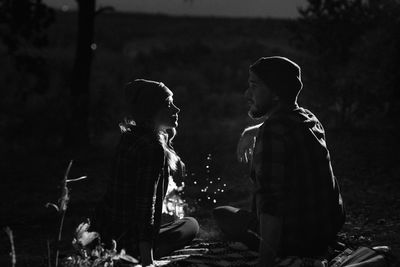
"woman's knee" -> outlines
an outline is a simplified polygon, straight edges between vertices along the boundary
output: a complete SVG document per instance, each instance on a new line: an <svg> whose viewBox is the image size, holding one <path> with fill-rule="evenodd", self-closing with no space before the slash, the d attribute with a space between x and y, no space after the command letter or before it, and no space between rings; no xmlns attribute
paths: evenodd
<svg viewBox="0 0 400 267"><path fill-rule="evenodd" d="M184 223L186 231L185 231L189 239L194 239L198 233L200 228L198 221L195 218L191 217L185 217L181 219Z"/></svg>

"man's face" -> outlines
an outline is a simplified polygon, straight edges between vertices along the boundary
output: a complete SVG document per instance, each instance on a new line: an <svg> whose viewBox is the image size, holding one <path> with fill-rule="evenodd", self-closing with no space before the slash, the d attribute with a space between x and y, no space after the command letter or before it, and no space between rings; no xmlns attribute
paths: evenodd
<svg viewBox="0 0 400 267"><path fill-rule="evenodd" d="M276 94L272 92L272 91L255 73L250 70L249 73L249 81L248 79L249 87L245 92L245 96L247 101L249 105L249 111L248 113L251 118L259 118L265 115L275 107L278 103Z"/></svg>

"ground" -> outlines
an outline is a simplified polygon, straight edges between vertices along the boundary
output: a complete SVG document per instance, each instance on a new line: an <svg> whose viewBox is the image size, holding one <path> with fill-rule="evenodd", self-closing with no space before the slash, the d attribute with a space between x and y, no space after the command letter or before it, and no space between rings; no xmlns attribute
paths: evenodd
<svg viewBox="0 0 400 267"><path fill-rule="evenodd" d="M334 169L340 183L347 212L347 221L340 235L343 240L354 246L361 245L390 245L396 256L400 258L400 215L398 211L400 207L399 181L398 176L400 172L396 151L397 145L393 134L378 132L354 132L337 130L328 133L328 142L332 156ZM70 156L67 152L53 151L42 151L38 153L20 153L18 157L14 155L9 155L1 161L2 179L0 209L1 227L8 226L14 231L17 260L20 265L35 266L46 265L46 241L48 237L54 238L59 218L56 212L43 206L48 202L55 202L59 194L58 184L68 163ZM71 176L89 175L87 180L75 183L71 187L71 201L66 216L63 238L68 247L71 240L74 228L85 218L90 216L96 202L103 191L109 168L110 151L104 148L90 148L76 156ZM220 204L230 204L241 207L246 207L248 203L246 191L247 178L243 177L230 180L221 172L222 178L229 182L226 196L220 198ZM191 215L199 219L201 227L199 237L209 240L219 240L221 236L211 217L211 208L199 206ZM7 237L4 233L0 235L0 262L5 264L9 262L9 246ZM196 162L186 162L195 170ZM234 163L233 155L226 155L226 159L231 158ZM216 157L213 164L218 164L218 159L224 159ZM192 179L189 175L187 183ZM193 185L188 191L194 190Z"/></svg>

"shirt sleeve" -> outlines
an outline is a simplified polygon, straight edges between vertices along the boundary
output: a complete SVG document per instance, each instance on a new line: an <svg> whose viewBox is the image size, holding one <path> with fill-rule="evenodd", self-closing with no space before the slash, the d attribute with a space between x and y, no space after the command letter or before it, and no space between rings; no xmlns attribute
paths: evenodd
<svg viewBox="0 0 400 267"><path fill-rule="evenodd" d="M259 214L266 213L273 216L281 216L283 209L285 173L285 162L287 155L284 139L279 135L263 131L259 137L262 138L260 151L258 151L260 159L259 167L256 173L257 188L256 193L256 199L257 213Z"/></svg>
<svg viewBox="0 0 400 267"><path fill-rule="evenodd" d="M164 162L164 154L162 148L159 146L154 145L141 149L138 155L137 184L136 188L137 190L134 197L136 206L136 220L137 232L139 241L149 241L153 240L154 234L155 209L157 186L161 174L162 174Z"/></svg>

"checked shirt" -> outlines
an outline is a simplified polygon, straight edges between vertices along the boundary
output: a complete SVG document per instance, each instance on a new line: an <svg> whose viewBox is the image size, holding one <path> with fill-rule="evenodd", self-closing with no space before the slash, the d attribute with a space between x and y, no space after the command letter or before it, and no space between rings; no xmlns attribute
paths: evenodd
<svg viewBox="0 0 400 267"><path fill-rule="evenodd" d="M325 247L334 240L344 221L344 208L338 184L332 169L329 151L326 144L324 128L315 116L308 110L295 106L282 108L269 117L260 128L256 141L252 166L251 177L255 186L254 196L257 214L265 213L282 219L281 247L279 253L283 255L309 255Z"/></svg>

